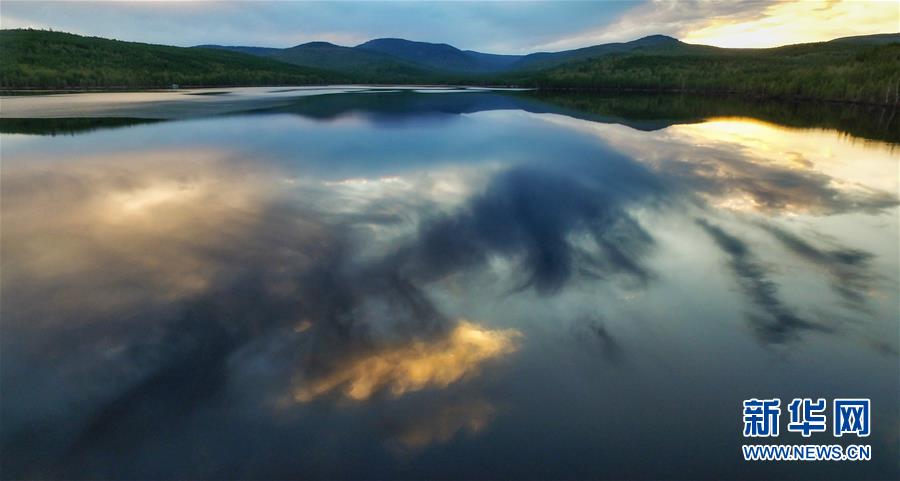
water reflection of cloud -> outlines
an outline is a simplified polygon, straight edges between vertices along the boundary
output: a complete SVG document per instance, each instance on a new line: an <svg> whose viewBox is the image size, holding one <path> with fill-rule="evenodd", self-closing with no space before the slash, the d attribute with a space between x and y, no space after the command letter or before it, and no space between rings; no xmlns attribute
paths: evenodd
<svg viewBox="0 0 900 481"><path fill-rule="evenodd" d="M34 317L48 323L66 318L66 312L97 313L138 302L162 302L196 294L208 289L213 279L222 274L215 258L237 248L228 244L228 237L241 236L259 220L260 206L267 196L259 181L267 175L261 172L250 173L229 165L227 155L217 151L183 150L151 155L129 154L127 163L119 156L82 159L51 167L23 162L5 164L3 170L4 288L14 291L8 299L16 299L15 312L42 311ZM54 297L67 300L66 308L51 314ZM49 284L55 286L50 299L36 300L32 295L47 296ZM91 292L90 296L70 296L72 290ZM311 224L303 231L312 236L319 234ZM167 154L182 159L178 162L166 161Z"/></svg>
<svg viewBox="0 0 900 481"><path fill-rule="evenodd" d="M316 220L284 205L273 205L272 175L261 166L248 170L222 151L211 150L177 150L79 158L49 166L42 162L6 161L3 166L3 338L4 426L2 444L5 453L10 446L31 454L22 458L20 467L58 465L63 471L82 455L112 444L127 450L135 441L121 438L160 430L159 417L188 412L212 399L228 379L225 361L244 338L292 319L284 313L261 320L267 310L275 312L288 306L280 286L291 282L291 276L315 263L329 234ZM55 461L34 461L48 455Z"/></svg>
<svg viewBox="0 0 900 481"><path fill-rule="evenodd" d="M804 319L787 306L781 298L778 285L770 279L766 270L756 259L751 249L746 243L717 226L700 219L697 224L705 230L723 252L728 255L730 268L740 283L742 288L760 313L749 316L758 336L767 343L781 343L796 338L799 332L805 330L830 331L824 326Z"/></svg>
<svg viewBox="0 0 900 481"><path fill-rule="evenodd" d="M763 228L769 231L784 247L801 258L826 271L831 277L832 288L837 292L852 309L867 310L866 299L872 295L876 279L871 272L871 266L872 254L861 250L843 247L828 250L820 248L799 236L784 229L771 224L763 224Z"/></svg>
<svg viewBox="0 0 900 481"><path fill-rule="evenodd" d="M427 409L417 412L409 413L405 419L391 421L387 427L390 432L390 440L398 444L403 451L416 451L436 443L443 443L462 433L473 435L477 434L484 430L496 414L496 408L490 403L481 398L439 405L433 409Z"/></svg>
<svg viewBox="0 0 900 481"><path fill-rule="evenodd" d="M288 183L282 174L212 150L145 151L129 152L127 164L118 155L74 159L51 167L19 158L3 166L4 384L13 381L26 396L8 396L3 404L5 424L2 442L4 449L13 443L35 455L22 458L24 465L48 465L40 456L50 456L63 472L91 472L98 453L136 449L164 429L158 419L168 419L166 429L215 403L230 383L237 382L233 361L257 345L256 358L270 362L270 378L287 373L290 365L312 381L311 397L344 387L349 397L361 400L383 389L394 394L448 386L478 374L488 362L516 350L517 331L449 323L420 286L404 278L396 267L349 248L359 223L374 220L361 216L372 204L364 197L355 210L333 209L348 192L307 179ZM451 410L428 436L422 429L401 435L401 444L413 446L429 437L440 441L459 429L476 433L487 419L479 414L476 421L452 421L458 410ZM434 179L422 183L401 183L424 188L422 199L458 197L461 192ZM388 203L403 197L388 187L373 195ZM281 358L271 353L276 339L286 342ZM45 407L39 408L29 397L40 391ZM395 207L402 213L418 204L410 201ZM297 399L304 399L304 388L297 388Z"/></svg>
<svg viewBox="0 0 900 481"><path fill-rule="evenodd" d="M624 359L624 351L620 342L610 331L606 324L601 319L593 318L581 318L573 326L573 333L577 339L597 349L601 357L608 362L616 365L621 364Z"/></svg>
<svg viewBox="0 0 900 481"><path fill-rule="evenodd" d="M642 167L611 154L602 160L567 163L565 168L530 166L513 168L495 175L482 193L474 196L460 209L447 215L439 215L424 222L413 244L403 247L399 253L414 276L429 279L440 278L458 269L482 265L494 255L516 260L525 274L518 288L533 287L546 294L557 290L577 275L604 278L620 275L644 283L651 275L643 261L653 244L652 236L627 212L632 203L653 203L665 187Z"/></svg>
<svg viewBox="0 0 900 481"><path fill-rule="evenodd" d="M467 321L460 321L445 337L430 342L418 340L406 345L392 347L351 360L320 379L302 380L293 392L293 400L300 402L307 402L335 390L354 400L365 400L381 390L389 391L393 397L431 387L441 388L457 382L476 371L483 362L511 353L516 349L515 338L521 334L514 330L489 330Z"/></svg>
<svg viewBox="0 0 900 481"><path fill-rule="evenodd" d="M830 273L832 287L846 306L861 314L872 313L865 299L872 297L877 278L873 272L872 254L862 250L839 246L832 249L817 248L811 241L780 227L778 216L806 214L821 216L850 213L881 214L897 206L897 177L883 175L898 169L893 146L876 142L855 143L832 132L791 130L760 122L741 119L727 119L689 125L676 125L657 132L638 132L624 127L585 122L555 115L541 115L543 121L588 132L645 165L665 183L664 197L669 204L692 199L704 215L732 210L736 220L753 228L762 226L793 256ZM707 223L701 224L717 246L729 256L731 270L755 307L748 315L760 339L767 343L779 343L794 339L804 330L829 331L833 329L804 318L786 305L777 285L754 253L752 241ZM823 316L833 318L834 313L820 312Z"/></svg>
<svg viewBox="0 0 900 481"><path fill-rule="evenodd" d="M378 439L414 452L422 447L480 433L497 415L487 384L498 361L519 348L511 322L542 322L553 329L575 320L559 339L585 343L591 355L622 363L625 328L669 313L651 301L684 302L667 297L681 272L658 272L674 232L663 232L696 216L713 219L689 230L723 252L727 275L734 275L749 305L752 327L762 343L784 343L827 328L807 317L802 296L814 297L824 312L828 298L779 287L755 232L783 247L770 255L789 255L828 272L839 298L852 305L865 305L866 293L881 281L871 274L879 257L843 244L820 242L785 227L775 215L802 204L813 213L879 210L878 198L863 193L856 205L834 176L817 171L821 159L805 150L772 162L718 141L697 147L684 138L667 138L664 131L625 135L611 127L614 143L629 140L636 159L606 150L592 137L573 134L568 124L554 131L533 116L516 114L517 124L532 140L460 165L412 163L391 171L350 168L319 177L281 163L228 154L228 149L106 147L120 152L42 163L40 148L19 150L3 163L3 384L3 448L25 453L12 472L28 473L31 466L59 465L60 472L134 473L118 463L170 431L216 446L197 425L222 414L214 410L246 400L248 424L265 426L269 418L299 420L328 411L352 417L372 407L413 414L394 417ZM627 315L594 317L593 303L623 304L603 288L606 281L642 290L649 302L632 302ZM366 163L365 148L386 159L393 150L385 144L347 146L324 136L317 147L330 156L339 146L359 164ZM739 228L721 223L714 202L746 195L757 210L728 216ZM427 146L443 159L467 156L455 140ZM491 118L473 116L462 137L507 114L496 111ZM628 362L639 362L641 343L628 343ZM260 409L260 404L286 399L288 409ZM437 402L463 391L473 402ZM452 321L462 317L486 320L483 325ZM179 139L186 145L205 145L194 139ZM689 247L700 259L704 245Z"/></svg>
<svg viewBox="0 0 900 481"><path fill-rule="evenodd" d="M896 160L889 146L876 143L853 143L829 133L791 131L751 120L726 120L687 125L676 125L657 132L645 133L618 126L584 122L549 114L544 120L583 130L599 136L616 148L645 163L687 192L705 199L716 206L737 210L761 211L776 214L794 214L805 213L824 215L847 212L876 213L898 205L896 176L884 176L885 169L896 171ZM796 150L802 148L805 155L798 159Z"/></svg>

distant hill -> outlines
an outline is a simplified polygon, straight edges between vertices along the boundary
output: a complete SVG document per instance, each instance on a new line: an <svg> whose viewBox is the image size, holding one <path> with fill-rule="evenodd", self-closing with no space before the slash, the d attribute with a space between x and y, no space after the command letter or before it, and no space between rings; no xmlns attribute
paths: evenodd
<svg viewBox="0 0 900 481"><path fill-rule="evenodd" d="M900 42L900 33L886 33L880 34L844 37L831 40L830 43L844 43L867 44L883 44L896 43Z"/></svg>
<svg viewBox="0 0 900 481"><path fill-rule="evenodd" d="M447 44L419 42L396 38L375 39L353 47L344 47L325 42L312 42L284 49L256 47L204 45L198 47L222 49L262 56L298 65L315 67L374 78L401 81L405 79L440 78L449 78L459 74L487 74L513 70L535 70L552 67L571 61L589 58L612 53L626 52L641 48L660 48L686 45L674 38L660 35L654 35L629 42L606 44L558 52L544 52L525 55L500 55L460 49Z"/></svg>
<svg viewBox="0 0 900 481"><path fill-rule="evenodd" d="M284 49L238 46L203 45L197 48L221 49L261 56L297 65L315 67L350 74L359 81L374 83L439 83L460 74L483 74L504 71L523 57L518 55L502 55L460 50L447 44L437 44L396 39L376 39L354 47L340 46L326 42L311 42Z"/></svg>
<svg viewBox="0 0 900 481"><path fill-rule="evenodd" d="M419 82L430 80L437 80L440 76L423 65L419 65L388 55L373 51L341 46L326 42L310 42L285 49L252 47L205 45L197 48L206 48L228 50L256 55L296 65L325 69L351 75L356 82L373 83L396 83Z"/></svg>
<svg viewBox="0 0 900 481"><path fill-rule="evenodd" d="M472 51L463 51L451 45L412 41L394 38L382 38L369 41L359 45L354 48L363 50L377 52L439 70L463 72L487 72L503 70L519 60L519 56L486 54Z"/></svg>
<svg viewBox="0 0 900 481"><path fill-rule="evenodd" d="M233 85L319 84L347 81L346 77L327 71L287 64L253 55L228 51L187 48L127 42L49 31L23 30L0 30L0 88L66 88L121 87L132 88L167 87L173 84L205 86Z"/></svg>
<svg viewBox="0 0 900 481"><path fill-rule="evenodd" d="M460 75L486 75L515 70L539 70L557 66L569 62L615 53L654 49L658 50L678 48L699 51L717 48L685 44L671 37L660 35L653 35L629 42L604 44L557 52L542 52L525 55L505 55L485 53L471 50L462 50L447 44L419 42L396 38L375 39L353 47L344 47L325 42L312 42L283 49L258 47L203 45L197 47L222 49L262 56L298 65L315 67L367 77L399 81L416 79L453 78Z"/></svg>
<svg viewBox="0 0 900 481"><path fill-rule="evenodd" d="M512 67L517 62L524 57L521 55L508 55L484 53L470 50L467 50L463 52L473 58L481 67L485 71L501 71Z"/></svg>
<svg viewBox="0 0 900 481"><path fill-rule="evenodd" d="M521 69L534 70L553 67L567 62L580 60L615 53L622 53L644 48L663 48L686 47L687 45L674 38L662 35L652 35L633 41L621 43L609 43L582 48L551 53L547 52L534 53L524 56L516 62L511 65L512 69Z"/></svg>

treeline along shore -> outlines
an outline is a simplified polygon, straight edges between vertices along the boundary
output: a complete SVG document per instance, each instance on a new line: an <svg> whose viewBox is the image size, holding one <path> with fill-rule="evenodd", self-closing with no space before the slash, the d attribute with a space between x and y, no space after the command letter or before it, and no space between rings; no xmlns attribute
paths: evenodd
<svg viewBox="0 0 900 481"><path fill-rule="evenodd" d="M900 34L882 34L763 49L729 49L683 43L671 37L656 35L629 42L599 45L569 51L523 55L498 55L460 50L449 45L380 38L351 48L323 42L313 42L284 49L256 47L208 45L191 48L128 42L42 30L20 29L0 31L0 88L4 91L130 89L185 87L357 84L406 84L504 86L529 87L543 90L677 92L733 94L747 97L848 102L892 106L900 105Z"/></svg>

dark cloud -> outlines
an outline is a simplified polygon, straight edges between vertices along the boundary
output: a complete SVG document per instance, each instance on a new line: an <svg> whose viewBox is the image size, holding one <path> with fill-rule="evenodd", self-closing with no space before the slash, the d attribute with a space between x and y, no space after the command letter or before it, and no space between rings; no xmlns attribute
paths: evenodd
<svg viewBox="0 0 900 481"><path fill-rule="evenodd" d="M4 397L2 450L4 471L18 477L93 478L128 478L141 471L171 478L175 472L199 472L179 465L188 455L164 463L131 465L137 453L151 452L176 433L184 434L198 417L218 406L243 367L231 361L257 349L249 364L264 359L273 368L257 382L262 400L286 389L292 375L326 373L343 361L389 345L440 336L451 324L422 290L387 267L373 268L354 259L349 233L339 225L326 225L318 214L288 199L272 200L236 189L234 173L241 177L243 187L255 192L254 181L233 164L228 169L186 159L178 166L134 158L125 169L83 169L67 166L51 171L29 168L4 170L4 231L3 248L4 264L2 377ZM185 202L175 195L171 208L156 206L155 217L120 209L132 193L150 192L174 179L187 183L201 176L219 187ZM59 262L43 261L53 253L35 249L47 234L68 240L54 244L69 255ZM131 216L128 230L109 223L110 212ZM312 324L301 337L293 331L304 321ZM286 339L285 349L276 357L269 351ZM47 209L63 201L69 209ZM40 185L55 187L38 195ZM46 211L42 216L30 215L34 209Z"/></svg>
<svg viewBox="0 0 900 481"><path fill-rule="evenodd" d="M630 206L652 202L663 193L664 187L652 174L639 165L615 155L609 157L566 163L565 170L558 163L548 167L530 166L516 167L494 176L485 190L456 212L425 221L414 243L399 250L397 256L412 276L425 279L439 278L457 270L485 263L490 256L500 256L513 261L521 268L524 276L515 288L522 289L532 287L543 293L556 292L571 278L581 275L603 278L619 275L642 284L652 276L643 261L654 243L653 239L627 211Z"/></svg>
<svg viewBox="0 0 900 481"><path fill-rule="evenodd" d="M805 260L828 272L831 278L831 286L843 299L849 307L856 309L866 309L866 303L867 295L873 290L876 279L871 270L872 254L861 250L843 247L831 250L821 249L804 239L786 230L771 224L762 224L763 228L769 232L788 249Z"/></svg>
<svg viewBox="0 0 900 481"><path fill-rule="evenodd" d="M302 273L300 299L315 299L311 302L300 302L274 293L252 274L229 287L186 304L182 317L173 320L162 339L147 344L135 338L131 347L135 354L131 361L146 364L147 376L102 405L86 422L86 426L70 447L63 463L64 472L97 472L91 462L111 453L124 456L147 443L156 442L168 432L182 429L192 415L216 405L234 373L228 362L242 349L255 340L273 335L286 335L285 328L292 327L298 316L314 321L309 334L316 342L293 346L295 354L279 360L290 370L271 376L278 377L299 370L308 374L327 372L336 364L370 351L387 342L372 331L389 331L392 342L430 337L447 325L444 318L415 287L394 279L362 278L359 283L319 277L320 269L314 268L312 272ZM388 306L377 319L370 309L363 309L371 297ZM399 319L401 325L385 326L385 322ZM383 287L359 288L362 283Z"/></svg>
<svg viewBox="0 0 900 481"><path fill-rule="evenodd" d="M619 340L612 334L603 320L595 317L589 317L580 319L574 323L572 331L577 338L596 348L603 359L611 364L618 365L622 363L625 357L623 348Z"/></svg>
<svg viewBox="0 0 900 481"><path fill-rule="evenodd" d="M826 327L802 318L781 300L778 285L770 279L766 270L758 261L745 242L703 219L698 219L697 224L706 231L724 253L728 255L731 269L746 294L760 313L753 313L749 316L753 327L760 339L766 343L779 344L795 339L804 330L829 331Z"/></svg>
<svg viewBox="0 0 900 481"><path fill-rule="evenodd" d="M60 475L128 477L132 470L127 461L135 453L151 448L174 432L183 432L197 416L218 406L236 374L231 359L257 342L271 343L279 337L290 336L300 319L313 322L309 332L289 343L290 353L276 360L276 369L267 374L271 381L283 385L299 373L308 376L325 373L349 359L377 350L381 346L434 337L451 325L416 285L382 270L358 269L340 248L323 254L313 265L299 265L277 275L290 283L292 288L285 290L271 284L272 266L261 263L238 276L230 285L219 285L196 298L183 301L179 315L166 322L158 335L146 336L134 331L125 341L128 352L117 361L131 365L131 370L140 373L130 381L117 381L119 391L80 413L78 423L83 426L62 453L53 454L35 431L27 435L28 443L2 446L5 452L31 449L51 455ZM28 466L13 462L6 464L13 472L30 473ZM245 267L255 263L248 258Z"/></svg>
<svg viewBox="0 0 900 481"><path fill-rule="evenodd" d="M434 399L423 408L411 409L407 406L397 409L388 410L380 421L379 428L384 431L390 447L403 455L407 455L419 452L432 444L445 443L458 436L466 435L473 436L484 430L489 425L497 410L490 402L483 399L453 399Z"/></svg>

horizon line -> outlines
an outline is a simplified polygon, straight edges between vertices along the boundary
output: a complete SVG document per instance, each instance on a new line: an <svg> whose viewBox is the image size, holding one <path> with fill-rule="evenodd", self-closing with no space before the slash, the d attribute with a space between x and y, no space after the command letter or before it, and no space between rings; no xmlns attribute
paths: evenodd
<svg viewBox="0 0 900 481"><path fill-rule="evenodd" d="M520 54L510 54L496 53L470 49L464 50L450 43L442 42L431 42L407 39L402 37L379 37L370 39L354 46L342 45L331 42L319 40L314 40L285 47L276 47L256 45L232 45L212 43L206 43L187 46L183 46L161 43L145 42L70 32L62 30L55 30L51 27L46 28L24 27L0 29L0 31L24 30L54 32L91 38L99 38L109 40L150 45L155 45L182 48L200 48L210 46L241 48L259 48L281 50L285 50L315 43L322 43L344 48L357 48L369 42L377 40L396 40L433 45L445 45L456 49L462 52L474 52L484 54L503 56L523 57L529 55L543 53L556 53L576 50L604 45L629 43L652 37L665 37L687 45L701 46L719 49L736 50L762 50L775 49L789 46L828 43L836 40L860 37L865 37L883 35L900 35L900 31L894 32L883 32L836 37L828 40L796 43L767 47L721 47L713 45L696 43L689 43L671 35L659 34L652 34L629 40L594 44L562 50L550 51L537 51Z"/></svg>

